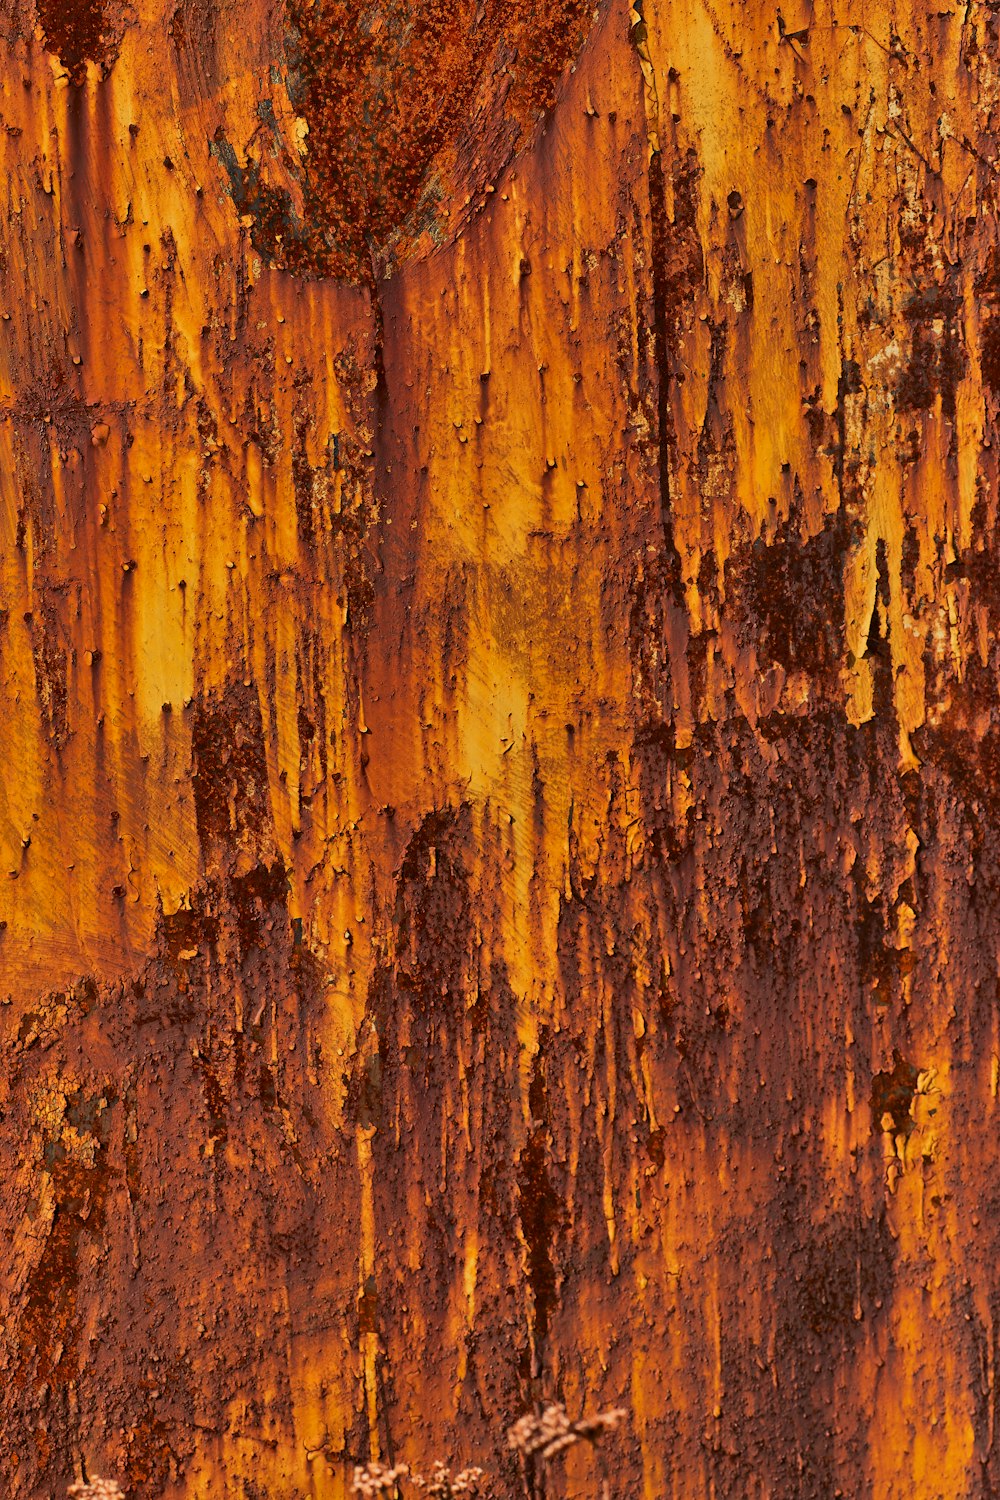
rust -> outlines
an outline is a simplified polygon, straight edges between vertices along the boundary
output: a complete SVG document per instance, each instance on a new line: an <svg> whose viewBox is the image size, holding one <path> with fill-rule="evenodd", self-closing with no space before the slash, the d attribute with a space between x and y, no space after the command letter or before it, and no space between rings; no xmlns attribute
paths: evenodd
<svg viewBox="0 0 1000 1500"><path fill-rule="evenodd" d="M288 49L290 98L309 130L301 163L284 152L283 165L301 182L302 218L296 210L289 188L266 180L260 160L241 162L223 136L215 138L237 208L253 220L253 245L275 262L305 274L342 275L370 282L415 248L441 242L463 221L468 200L489 190L554 98L560 74L582 45L591 24L591 8L581 0L557 0L543 11L526 11L503 0L447 6L431 0L397 4L378 17L333 0L310 3L290 0ZM186 33L182 6L172 24L176 43L183 47Z"/></svg>
<svg viewBox="0 0 1000 1500"><path fill-rule="evenodd" d="M128 14L127 8L117 0L37 0L38 15L44 34L47 47L58 56L71 82L78 85L85 79L87 62L97 63L104 71L111 66L116 56Z"/></svg>
<svg viewBox="0 0 1000 1500"><path fill-rule="evenodd" d="M483 1465L496 1500L523 1495L525 1474L505 1435L521 1415L561 1409L578 1437L595 1411L629 1415L526 1477L549 1500L728 1496L978 1500L1000 1492L995 1420L1000 900L1000 259L994 242L998 15L988 7L774 14L759 5L403 0L172 0L168 6L0 1L4 199L0 268L0 1197L0 1492L7 1500L58 1500L84 1475L114 1477L130 1500L347 1500L356 1464Z"/></svg>

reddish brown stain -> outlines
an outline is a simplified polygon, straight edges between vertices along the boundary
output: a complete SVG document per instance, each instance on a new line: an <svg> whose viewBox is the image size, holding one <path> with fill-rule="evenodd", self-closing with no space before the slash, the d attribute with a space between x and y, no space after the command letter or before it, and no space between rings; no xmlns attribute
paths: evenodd
<svg viewBox="0 0 1000 1500"><path fill-rule="evenodd" d="M346 1500L355 1463L483 1463L497 1498L524 1489L505 1428L535 1404L629 1408L606 1456L613 1497L976 1500L1000 1491L993 1392L996 1341L1000 722L994 120L998 17L985 6L929 16L906 0L819 17L666 0L581 6L241 3L16 8L0 0L7 63L0 140L8 191L0 286L0 1206L8 1241L0 1272L0 1492L14 1500L57 1500L80 1472L116 1474L131 1500ZM580 1444L546 1478L546 1500L591 1500L601 1475Z"/></svg>
<svg viewBox="0 0 1000 1500"><path fill-rule="evenodd" d="M439 0L401 0L377 15L334 0L288 0L291 100L309 128L301 170L305 213L300 220L288 189L263 181L259 163L231 167L236 205L254 219L254 242L263 253L294 270L372 280L416 244L438 242L463 220L470 195L482 197L552 101L560 74L582 44L591 23L591 6L582 0L557 0L542 9L521 7L504 0L446 5Z"/></svg>
<svg viewBox="0 0 1000 1500"><path fill-rule="evenodd" d="M37 0L38 17L44 32L46 46L57 55L73 84L81 84L86 74L86 64L93 61L105 69L114 60L125 20L125 7L116 0Z"/></svg>

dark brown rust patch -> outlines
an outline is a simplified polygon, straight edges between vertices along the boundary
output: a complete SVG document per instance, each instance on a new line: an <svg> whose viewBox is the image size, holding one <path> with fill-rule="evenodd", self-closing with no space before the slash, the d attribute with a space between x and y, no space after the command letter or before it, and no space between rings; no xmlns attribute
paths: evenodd
<svg viewBox="0 0 1000 1500"><path fill-rule="evenodd" d="M59 620L54 606L48 598L42 598L26 618L29 631L35 673L36 695L47 737L56 751L62 751L69 739L67 671L68 653L62 641Z"/></svg>
<svg viewBox="0 0 1000 1500"><path fill-rule="evenodd" d="M115 60L125 24L124 6L107 0L37 0L38 14L47 48L58 56L72 83L79 84L85 80L87 62L98 63L106 72Z"/></svg>
<svg viewBox="0 0 1000 1500"><path fill-rule="evenodd" d="M228 1137L227 1106L218 1068L213 1054L215 1045L214 1029L210 1025L207 1041L202 1044L196 1059L196 1065L201 1075L203 1087L205 1108L208 1119L209 1136L218 1142L225 1143Z"/></svg>
<svg viewBox="0 0 1000 1500"><path fill-rule="evenodd" d="M531 1373L538 1377L551 1318L557 1303L557 1277L553 1254L553 1245L561 1220L561 1203L552 1185L549 1167L549 1127L542 1058L540 1052L535 1061L528 1098L533 1118L533 1129L520 1155L518 1175L518 1211L527 1253L527 1273L532 1295L532 1329L535 1367Z"/></svg>
<svg viewBox="0 0 1000 1500"><path fill-rule="evenodd" d="M105 1094L88 1095L82 1090L67 1096L64 1122L90 1149L67 1148L61 1132L49 1135L43 1146L45 1168L49 1175L55 1208L38 1264L29 1280L18 1332L19 1356L14 1380L20 1385L32 1377L38 1382L73 1378L77 1337L78 1249L82 1235L99 1236L103 1230L105 1201L109 1183L107 1144L110 1131L109 1110L114 1100Z"/></svg>
<svg viewBox="0 0 1000 1500"><path fill-rule="evenodd" d="M791 1259L799 1294L799 1314L802 1322L821 1340L838 1333L853 1339L858 1329L857 1311L863 1318L873 1316L889 1298L892 1292L895 1249L884 1215L876 1219L852 1222L846 1215L815 1233Z"/></svg>
<svg viewBox="0 0 1000 1500"><path fill-rule="evenodd" d="M287 189L263 182L258 166L225 162L243 211L254 217L253 241L261 254L295 271L373 281L425 234L438 241L460 222L469 198L481 197L527 135L540 113L554 102L557 79L584 40L592 20L591 0L555 0L543 7L518 5L515 0L386 0L378 7L359 8L342 0L288 0L294 104L309 125L307 152L301 170L304 218L296 218Z"/></svg>
<svg viewBox="0 0 1000 1500"><path fill-rule="evenodd" d="M872 1125L873 1133L879 1133L883 1130L882 1120L888 1115L891 1119L893 1133L909 1135L914 1126L911 1108L916 1092L919 1070L904 1059L898 1050L893 1050L893 1069L877 1072L873 1078L871 1101Z"/></svg>
<svg viewBox="0 0 1000 1500"><path fill-rule="evenodd" d="M908 950L899 951L894 946L881 895L870 901L861 887L858 896L858 911L856 923L858 950L858 974L863 989L873 991L877 1004L884 1006L889 1005L895 992L895 983L903 956L909 957ZM855 865L857 884L863 888L862 871Z"/></svg>
<svg viewBox="0 0 1000 1500"><path fill-rule="evenodd" d="M425 1010L449 1009L461 999L471 910L468 875L460 851L469 830L469 809L465 807L457 811L448 808L428 815L410 839L399 875L396 902L396 976L399 986L411 992L416 1003Z"/></svg>
<svg viewBox="0 0 1000 1500"><path fill-rule="evenodd" d="M929 410L940 395L944 415L954 421L956 388L964 373L965 365L960 316L961 302L951 287L932 285L911 296L903 310L911 329L911 341L908 361L897 382L895 399L900 410Z"/></svg>
<svg viewBox="0 0 1000 1500"><path fill-rule="evenodd" d="M831 1497L839 1490L836 1447L829 1419L829 1387L842 1360L853 1358L893 1293L896 1250L884 1214L876 1219L845 1212L816 1225L802 1239L798 1229L800 1183L793 1183L786 1196L769 1205L774 1231L775 1281L766 1294L774 1317L774 1348L763 1378L760 1344L747 1333L737 1313L746 1277L757 1273L742 1241L746 1233L729 1233L718 1254L729 1275L729 1315L722 1318L720 1330L723 1365L727 1372L727 1408L721 1415L724 1438L719 1492L735 1500L761 1488L772 1496ZM795 1443L775 1443L770 1436L776 1430L796 1433ZM811 1372L807 1382L797 1379L802 1368Z"/></svg>
<svg viewBox="0 0 1000 1500"><path fill-rule="evenodd" d="M304 220L297 212L288 187L269 182L260 161L252 159L242 163L220 129L210 147L211 153L221 162L228 176L230 193L239 215L250 219L250 237L253 248L269 262L294 272L320 274L345 274L346 269L332 250L322 226L322 214L313 201L314 195L307 182L305 192L311 211ZM286 159L286 169L292 164Z"/></svg>
<svg viewBox="0 0 1000 1500"><path fill-rule="evenodd" d="M277 858L270 864L260 862L244 875L233 877L229 884L227 907L231 910L235 920L241 955L245 955L253 949L265 946L269 936L273 932L276 919L287 927L287 907L288 873L282 860Z"/></svg>
<svg viewBox="0 0 1000 1500"><path fill-rule="evenodd" d="M759 630L759 663L777 662L787 671L803 670L818 678L837 675L844 647L843 607L843 573L853 536L852 525L841 510L827 519L823 530L803 542L792 519L780 525L770 545L762 538L734 553L726 564L726 590L749 632Z"/></svg>
<svg viewBox="0 0 1000 1500"><path fill-rule="evenodd" d="M195 706L192 734L193 768L192 779L197 829L204 850L234 846L244 836L255 838L270 828L267 770L260 709L255 691L233 682L220 694L205 695Z"/></svg>
<svg viewBox="0 0 1000 1500"><path fill-rule="evenodd" d="M653 343L657 375L657 429L660 514L664 540L665 583L675 606L681 605L681 566L673 531L669 470L675 439L670 404L670 386L679 369L678 347L686 325L693 314L694 300L703 281L704 265L700 239L697 230L698 186L701 169L694 151L690 149L676 170L672 181L673 219L667 219L666 188L660 152L653 152L649 166L649 199L651 224Z"/></svg>
<svg viewBox="0 0 1000 1500"><path fill-rule="evenodd" d="M182 955L205 943L211 948L215 945L218 933L218 920L199 905L180 906L177 911L162 916L159 925L162 956L170 960L180 960Z"/></svg>
<svg viewBox="0 0 1000 1500"><path fill-rule="evenodd" d="M1000 394L1000 316L992 312L984 323L981 338L981 370L983 379L994 396Z"/></svg>

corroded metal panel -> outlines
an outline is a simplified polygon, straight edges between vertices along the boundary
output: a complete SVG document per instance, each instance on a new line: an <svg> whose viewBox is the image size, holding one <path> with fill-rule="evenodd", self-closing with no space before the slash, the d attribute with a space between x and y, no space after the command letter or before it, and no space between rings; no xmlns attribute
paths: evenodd
<svg viewBox="0 0 1000 1500"><path fill-rule="evenodd" d="M1000 909L997 467L1000 317L996 206L999 19L988 3L930 12L905 0L772 11L753 2L421 0L0 0L0 1208L0 1490L12 1500L62 1499L73 1480L113 1475L133 1500L334 1500L365 1461L481 1464L497 1497L522 1493L507 1426L546 1402L629 1413L603 1444L604 1479L583 1442L552 1466L547 1494L664 1497L985 1497L1000 1493L996 1411Z"/></svg>

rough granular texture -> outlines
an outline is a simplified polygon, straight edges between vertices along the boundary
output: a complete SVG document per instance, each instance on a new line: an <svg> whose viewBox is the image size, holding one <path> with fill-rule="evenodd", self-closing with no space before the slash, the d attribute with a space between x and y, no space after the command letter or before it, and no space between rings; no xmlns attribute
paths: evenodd
<svg viewBox="0 0 1000 1500"><path fill-rule="evenodd" d="M509 0L415 0L403 0L366 11L341 0L291 0L293 97L308 127L306 164L309 210L323 230L335 262L349 273L356 264L366 276L423 236L429 242L440 240L463 215L471 197L481 197L554 99L560 73L575 55L591 23L591 0L555 0L547 6L525 6Z"/></svg>
<svg viewBox="0 0 1000 1500"><path fill-rule="evenodd" d="M220 130L215 147L227 165L233 199L252 225L253 244L270 263L307 275L335 275L370 284L413 253L446 242L495 188L495 181L555 102L558 81L584 41L594 16L590 0L556 0L548 7L523 6L507 0L399 1L380 8L361 9L342 0L289 0L284 51L289 105L298 111L292 151L279 138L274 110L268 105L258 111L266 129L243 160ZM186 14L193 0L181 0L173 30L174 43L189 50L200 45Z"/></svg>
<svg viewBox="0 0 1000 1500"><path fill-rule="evenodd" d="M846 0L838 11L685 0L550 4L214 0L31 6L0 0L0 1223L0 1496L52 1500L102 1474L132 1500L343 1500L359 1472L486 1470L491 1495L515 1500L528 1456L505 1435L625 1408L626 1421L553 1454L545 1495L685 1500L983 1500L1000 1492L994 1406L1000 1302L1000 708L1000 271L995 222L1000 11Z"/></svg>
<svg viewBox="0 0 1000 1500"><path fill-rule="evenodd" d="M114 60L127 13L120 0L37 0L37 12L47 48L57 56L71 83L78 86L86 76L86 66L89 61L106 69Z"/></svg>

